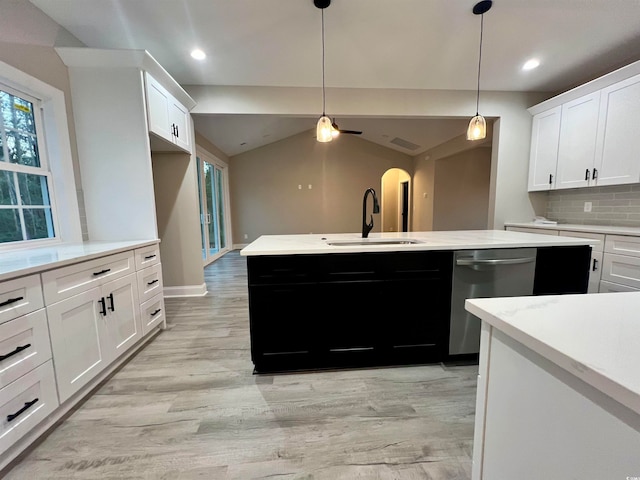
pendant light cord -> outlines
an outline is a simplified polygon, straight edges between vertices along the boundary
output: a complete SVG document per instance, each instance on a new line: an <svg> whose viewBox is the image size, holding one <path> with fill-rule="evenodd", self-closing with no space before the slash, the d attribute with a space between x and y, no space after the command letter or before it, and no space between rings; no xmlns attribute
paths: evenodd
<svg viewBox="0 0 640 480"><path fill-rule="evenodd" d="M325 116L325 46L324 23L324 9L321 9L322 36L322 87L323 107L323 111L322 116Z"/></svg>
<svg viewBox="0 0 640 480"><path fill-rule="evenodd" d="M481 61L482 53L483 31L483 24L484 14L482 14L481 17L481 28L480 37L479 58L478 67L477 90L477 106L476 111L477 109L476 116L480 115L479 114L479 101L480 81L480 77Z"/></svg>

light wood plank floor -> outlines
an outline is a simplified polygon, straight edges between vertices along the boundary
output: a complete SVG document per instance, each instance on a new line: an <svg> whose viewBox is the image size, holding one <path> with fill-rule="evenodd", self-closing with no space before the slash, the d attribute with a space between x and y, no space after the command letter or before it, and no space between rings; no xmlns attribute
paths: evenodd
<svg viewBox="0 0 640 480"><path fill-rule="evenodd" d="M450 366L438 365L314 372L276 375L253 375L249 347L246 259L233 250L206 269L207 297L165 300L169 328L130 361L6 475L7 480L26 479L261 479L400 479L465 480L470 478L477 366Z"/></svg>

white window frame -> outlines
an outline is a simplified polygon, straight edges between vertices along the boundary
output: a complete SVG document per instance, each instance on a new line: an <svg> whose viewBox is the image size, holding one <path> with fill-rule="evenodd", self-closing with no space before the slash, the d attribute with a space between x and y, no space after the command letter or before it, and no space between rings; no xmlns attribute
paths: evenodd
<svg viewBox="0 0 640 480"><path fill-rule="evenodd" d="M0 88L24 97L33 103L41 168L32 167L8 163L3 169L25 173L35 173L47 176L55 237L44 239L25 240L0 244L0 251L39 247L67 243L82 242L82 236L69 134L64 92L3 62L0 62Z"/></svg>

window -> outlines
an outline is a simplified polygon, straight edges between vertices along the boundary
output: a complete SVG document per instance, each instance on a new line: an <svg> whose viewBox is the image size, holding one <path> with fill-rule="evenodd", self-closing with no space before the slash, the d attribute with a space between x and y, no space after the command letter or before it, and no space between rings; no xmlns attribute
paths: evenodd
<svg viewBox="0 0 640 480"><path fill-rule="evenodd" d="M0 243L21 242L31 240L56 238L51 190L52 181L46 157L46 149L42 147L43 139L42 117L38 100L4 85L0 85Z"/></svg>

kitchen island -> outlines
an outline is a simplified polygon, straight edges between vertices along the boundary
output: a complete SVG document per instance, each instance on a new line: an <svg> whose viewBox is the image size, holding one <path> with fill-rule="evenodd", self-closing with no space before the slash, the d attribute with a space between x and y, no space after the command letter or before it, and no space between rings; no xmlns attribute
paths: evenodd
<svg viewBox="0 0 640 480"><path fill-rule="evenodd" d="M455 253L459 251L536 249L533 294L586 293L591 247L597 240L492 230L479 231L423 232L371 234L366 240L354 234L264 235L240 251L247 258L252 359L257 373L310 368L439 363L449 358L449 319L452 307L452 283Z"/></svg>
<svg viewBox="0 0 640 480"><path fill-rule="evenodd" d="M473 480L521 479L525 480L578 478L588 480L640 478L640 324L638 320L640 292L576 295L476 299L466 300L466 309L482 319L482 328L473 453Z"/></svg>

